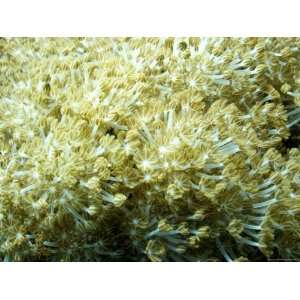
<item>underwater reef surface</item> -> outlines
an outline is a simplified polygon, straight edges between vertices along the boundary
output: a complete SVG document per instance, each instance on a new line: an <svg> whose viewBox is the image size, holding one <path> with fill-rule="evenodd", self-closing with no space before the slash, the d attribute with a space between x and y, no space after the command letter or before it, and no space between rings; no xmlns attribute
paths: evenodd
<svg viewBox="0 0 300 300"><path fill-rule="evenodd" d="M255 261L285 260L300 261L300 148L300 38L0 38L0 261Z"/></svg>

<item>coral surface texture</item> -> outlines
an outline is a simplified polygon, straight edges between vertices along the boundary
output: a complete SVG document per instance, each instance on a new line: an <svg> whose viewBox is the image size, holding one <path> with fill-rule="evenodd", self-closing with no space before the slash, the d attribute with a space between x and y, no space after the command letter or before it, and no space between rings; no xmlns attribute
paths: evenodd
<svg viewBox="0 0 300 300"><path fill-rule="evenodd" d="M300 38L0 38L0 261L270 261L277 260L300 262Z"/></svg>

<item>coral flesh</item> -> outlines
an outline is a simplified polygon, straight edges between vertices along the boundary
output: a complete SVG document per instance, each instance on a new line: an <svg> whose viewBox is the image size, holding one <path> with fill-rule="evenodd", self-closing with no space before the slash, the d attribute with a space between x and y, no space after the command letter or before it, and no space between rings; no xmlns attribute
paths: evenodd
<svg viewBox="0 0 300 300"><path fill-rule="evenodd" d="M0 38L0 261L241 261L300 260L300 38Z"/></svg>

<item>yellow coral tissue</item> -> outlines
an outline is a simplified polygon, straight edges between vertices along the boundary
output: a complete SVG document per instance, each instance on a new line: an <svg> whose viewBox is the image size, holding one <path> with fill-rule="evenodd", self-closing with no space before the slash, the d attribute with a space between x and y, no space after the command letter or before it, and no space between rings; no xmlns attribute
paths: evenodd
<svg viewBox="0 0 300 300"><path fill-rule="evenodd" d="M300 260L300 38L196 38L0 38L0 261L241 261Z"/></svg>

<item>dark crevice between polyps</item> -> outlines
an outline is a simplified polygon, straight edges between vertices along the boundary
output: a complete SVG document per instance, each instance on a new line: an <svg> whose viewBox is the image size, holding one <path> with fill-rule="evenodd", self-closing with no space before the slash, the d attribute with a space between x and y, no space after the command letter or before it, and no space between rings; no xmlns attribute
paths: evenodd
<svg viewBox="0 0 300 300"><path fill-rule="evenodd" d="M287 139L283 141L284 146L288 149L295 148L299 148L300 146L300 127L298 124L297 126L293 126L290 130L290 137Z"/></svg>

